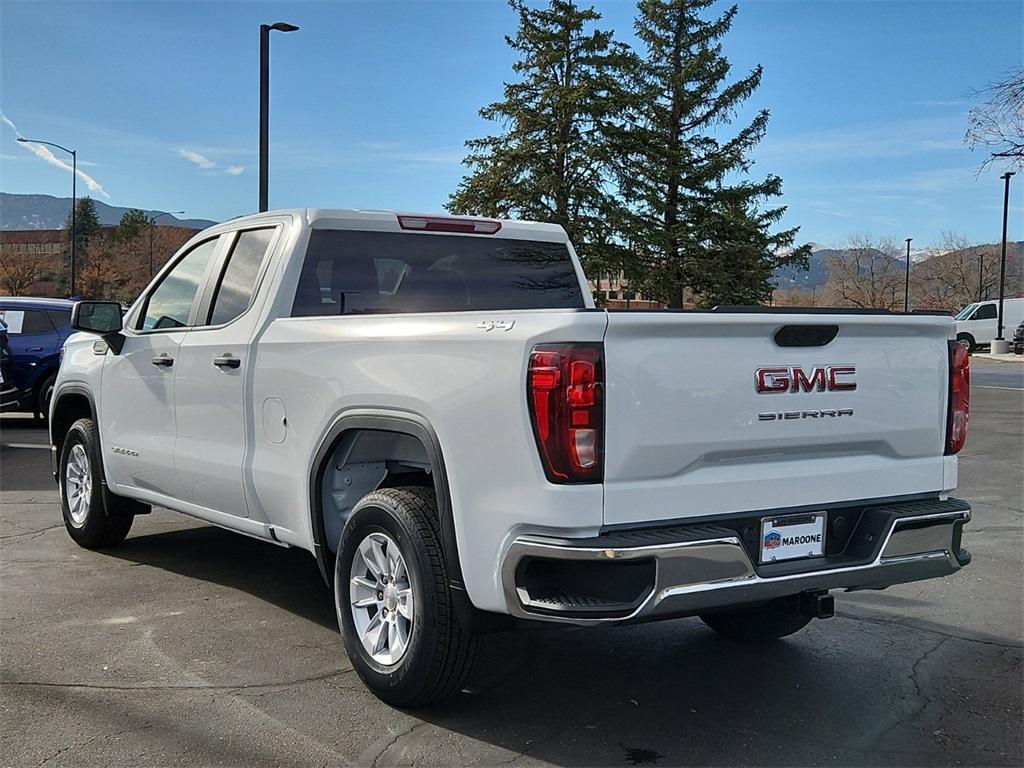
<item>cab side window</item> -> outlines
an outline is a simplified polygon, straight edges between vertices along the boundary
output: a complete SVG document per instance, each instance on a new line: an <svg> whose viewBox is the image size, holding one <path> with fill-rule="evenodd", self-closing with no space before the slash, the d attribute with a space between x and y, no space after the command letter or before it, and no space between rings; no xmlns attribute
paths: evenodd
<svg viewBox="0 0 1024 768"><path fill-rule="evenodd" d="M143 330L163 330L187 326L192 306L210 260L214 253L219 238L213 238L197 245L184 255L148 296L138 329Z"/></svg>
<svg viewBox="0 0 1024 768"><path fill-rule="evenodd" d="M997 319L997 308L995 304L985 304L978 308L974 315L971 319L976 320L980 320Z"/></svg>
<svg viewBox="0 0 1024 768"><path fill-rule="evenodd" d="M215 293L208 324L218 325L230 322L243 313L250 305L255 288L258 275L275 230L271 228L240 231L230 254Z"/></svg>

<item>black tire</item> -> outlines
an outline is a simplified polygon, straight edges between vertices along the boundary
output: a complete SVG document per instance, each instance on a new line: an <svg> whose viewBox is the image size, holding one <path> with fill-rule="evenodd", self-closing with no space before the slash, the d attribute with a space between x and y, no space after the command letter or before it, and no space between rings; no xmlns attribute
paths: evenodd
<svg viewBox="0 0 1024 768"><path fill-rule="evenodd" d="M52 399L57 373L54 371L46 376L36 390L34 406L36 413L43 419L48 419L50 403Z"/></svg>
<svg viewBox="0 0 1024 768"><path fill-rule="evenodd" d="M807 625L813 617L801 614L799 610L799 596L788 596L757 605L700 615L701 620L717 633L732 640L750 643L774 640L793 634Z"/></svg>
<svg viewBox="0 0 1024 768"><path fill-rule="evenodd" d="M104 479L97 431L93 420L85 418L74 422L64 438L59 463L59 481L62 512L66 529L73 540L82 547L88 549L109 548L121 543L127 535L133 523L135 503L130 500L113 498L115 509L109 508L104 497ZM80 477L88 477L83 496L88 505L72 507L75 502L69 502L69 481L68 465L74 455L80 458L75 446L84 453L86 470Z"/></svg>
<svg viewBox="0 0 1024 768"><path fill-rule="evenodd" d="M382 701L398 707L417 707L439 701L461 690L475 658L476 640L460 622L449 583L447 566L441 541L440 527L433 488L403 487L378 490L365 496L354 508L341 535L335 567L334 586L336 610L348 657L363 682ZM350 602L350 573L360 545L372 533L383 534L395 543L405 562L414 608L405 651L395 663L388 665L378 663L365 648L357 632Z"/></svg>
<svg viewBox="0 0 1024 768"><path fill-rule="evenodd" d="M972 335L965 333L957 334L956 341L959 343L969 352L974 351L977 347L974 337Z"/></svg>

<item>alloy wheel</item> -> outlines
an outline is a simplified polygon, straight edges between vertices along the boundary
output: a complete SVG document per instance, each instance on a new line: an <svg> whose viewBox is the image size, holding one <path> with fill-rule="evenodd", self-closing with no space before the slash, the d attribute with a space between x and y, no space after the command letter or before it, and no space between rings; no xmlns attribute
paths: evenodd
<svg viewBox="0 0 1024 768"><path fill-rule="evenodd" d="M378 663L385 666L393 666L399 662L407 650L415 616L412 585L404 557L396 542L387 534L374 532L367 535L360 543L354 555L350 570L350 608L356 632L366 652Z"/></svg>
<svg viewBox="0 0 1024 768"><path fill-rule="evenodd" d="M92 480L88 455L82 444L76 443L71 449L68 458L65 471L65 491L66 499L72 524L79 528L84 525L88 516L91 502Z"/></svg>

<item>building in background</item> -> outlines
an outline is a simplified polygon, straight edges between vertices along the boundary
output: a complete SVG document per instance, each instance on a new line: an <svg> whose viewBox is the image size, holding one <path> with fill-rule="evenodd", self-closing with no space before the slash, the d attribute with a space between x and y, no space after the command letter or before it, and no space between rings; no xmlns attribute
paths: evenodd
<svg viewBox="0 0 1024 768"><path fill-rule="evenodd" d="M127 301L133 299L149 281L151 234L152 238L152 261L155 272L188 240L200 230L192 228L162 225L152 229L144 228L129 243L118 239L116 226L103 227L86 248L80 250L76 258L79 293L89 298ZM70 257L66 231L62 229L44 230L0 230L0 294L40 297L65 297L69 283ZM116 292L109 295L94 295L98 289L102 293L104 284L119 286Z"/></svg>
<svg viewBox="0 0 1024 768"><path fill-rule="evenodd" d="M663 309L666 305L662 302L647 299L638 292L629 287L629 283L622 272L615 274L602 274L594 278L588 278L588 286L596 304L601 307L612 310L640 310Z"/></svg>

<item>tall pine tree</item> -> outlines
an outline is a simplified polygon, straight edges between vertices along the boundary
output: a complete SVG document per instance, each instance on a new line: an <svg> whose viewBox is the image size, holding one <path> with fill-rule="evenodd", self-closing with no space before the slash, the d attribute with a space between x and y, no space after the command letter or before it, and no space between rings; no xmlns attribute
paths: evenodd
<svg viewBox="0 0 1024 768"><path fill-rule="evenodd" d="M69 243L72 238L76 238L76 247L80 253L84 253L90 242L101 230L98 214L95 203L90 196L85 196L77 200L75 207L74 226L74 231L72 231L72 217L70 212L66 217L65 230Z"/></svg>
<svg viewBox="0 0 1024 768"><path fill-rule="evenodd" d="M631 108L615 132L614 155L618 164L618 186L625 209L623 233L635 258L629 270L647 295L666 301L671 307L684 307L688 287L701 305L759 303L770 296L772 270L784 264L805 264L811 248L791 248L799 229L770 231L787 209L769 202L781 194L782 180L773 174L759 180L747 177L752 165L749 154L765 135L769 114L763 109L735 133L726 136L740 106L759 87L762 72L759 66L741 79L729 82L730 66L720 44L734 21L736 6L710 22L701 16L714 0L640 0L635 28L642 50L620 70L630 95Z"/></svg>
<svg viewBox="0 0 1024 768"><path fill-rule="evenodd" d="M564 226L590 274L617 265L620 251L611 220L606 129L620 104L621 96L616 76L627 56L626 49L612 40L612 33L593 28L601 15L567 0L552 0L544 7L534 9L521 0L509 0L519 17L517 36L505 39L518 56L513 68L519 79L504 86L504 99L481 109L480 116L502 124L503 132L466 142L469 153L463 162L470 170L446 205L452 213L521 218L556 223Z"/></svg>

